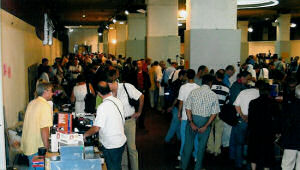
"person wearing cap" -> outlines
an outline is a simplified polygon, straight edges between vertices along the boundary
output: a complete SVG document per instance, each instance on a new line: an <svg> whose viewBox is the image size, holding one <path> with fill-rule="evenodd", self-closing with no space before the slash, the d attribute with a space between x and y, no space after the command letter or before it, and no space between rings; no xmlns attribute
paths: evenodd
<svg viewBox="0 0 300 170"><path fill-rule="evenodd" d="M300 85L298 85L295 89L295 98L296 98L292 103L288 103L284 109L283 123L282 134L282 147L284 148L284 152L281 165L282 169L287 170L294 170L292 169L299 170L300 168L300 116L299 112L300 108Z"/></svg>

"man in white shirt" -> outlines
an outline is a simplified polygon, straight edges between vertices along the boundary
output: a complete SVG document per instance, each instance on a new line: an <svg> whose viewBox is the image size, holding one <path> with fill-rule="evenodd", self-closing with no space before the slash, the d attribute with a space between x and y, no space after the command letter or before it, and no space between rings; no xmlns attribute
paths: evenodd
<svg viewBox="0 0 300 170"><path fill-rule="evenodd" d="M182 85L179 91L178 99L179 103L178 110L178 119L181 120L180 134L181 138L180 157L182 156L183 149L185 141L185 131L187 123L187 120L186 109L184 106L184 104L190 93L192 91L195 89L199 88L200 86L195 83L194 82L195 75L195 71L191 69L187 70L187 77L188 81L186 84ZM197 148L198 142L199 141L195 140L195 150L193 154L194 158L196 158Z"/></svg>
<svg viewBox="0 0 300 170"><path fill-rule="evenodd" d="M232 131L231 133L229 150L230 154L230 158L235 161L235 167L241 169L243 168L243 157L245 141L246 134L248 123L248 110L250 101L251 101L259 97L259 90L256 88L250 88L252 89L247 89L240 92L240 93L233 104L235 106L236 110L240 117L239 120L238 124L236 126L232 127ZM256 87L259 87L261 83L265 83L261 80L260 80L256 82Z"/></svg>
<svg viewBox="0 0 300 170"><path fill-rule="evenodd" d="M107 80L110 88L113 94L113 96L117 97L122 103L124 107L125 119L125 134L127 138L127 146L129 154L129 158L131 167L132 170L137 170L139 169L138 162L138 153L136 147L135 141L136 133L136 119L141 115L144 102L144 95L139 91L132 85L128 83L118 83L116 80L117 77L116 70L111 70L108 74L108 80ZM128 98L131 98L135 100L139 100L139 104L137 112L134 107L130 105ZM122 165L124 169L128 169L128 165L126 165L127 159L127 153L126 148L123 156ZM125 165L123 165L124 162Z"/></svg>
<svg viewBox="0 0 300 170"><path fill-rule="evenodd" d="M94 122L94 126L90 129L84 134L84 139L87 137L99 132L99 136L100 140L103 145L103 152L106 164L108 169L118 170L122 169L121 165L122 155L124 151L124 147L126 142L126 137L124 132L125 116L123 106L120 100L112 96L111 90L106 82L100 81L98 85L98 95L103 98L103 102L97 109L97 114L96 118Z"/></svg>
<svg viewBox="0 0 300 170"><path fill-rule="evenodd" d="M69 67L69 71L70 71L72 75L72 79L75 80L77 79L78 75L82 72L82 68L80 64L79 66L79 62L77 58L74 60L74 65L72 65Z"/></svg>

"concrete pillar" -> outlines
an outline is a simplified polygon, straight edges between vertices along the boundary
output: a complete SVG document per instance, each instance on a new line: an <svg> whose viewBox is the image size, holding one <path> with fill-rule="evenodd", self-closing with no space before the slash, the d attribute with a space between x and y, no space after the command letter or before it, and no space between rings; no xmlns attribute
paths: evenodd
<svg viewBox="0 0 300 170"><path fill-rule="evenodd" d="M281 14L279 18L277 19L278 23L277 28L277 33L276 48L276 52L282 59L289 58L291 49L290 36L290 28L291 14Z"/></svg>
<svg viewBox="0 0 300 170"><path fill-rule="evenodd" d="M108 34L108 53L114 55L116 55L116 49L117 39L116 39L117 37L115 24L111 24L109 27Z"/></svg>
<svg viewBox="0 0 300 170"><path fill-rule="evenodd" d="M126 48L127 32L127 25L123 22L118 22L115 24L116 34L116 56L120 55L125 56L126 52Z"/></svg>
<svg viewBox="0 0 300 170"><path fill-rule="evenodd" d="M103 53L106 55L108 55L108 51L109 53L108 48L108 35L109 31L108 30L104 30L103 33Z"/></svg>
<svg viewBox="0 0 300 170"><path fill-rule="evenodd" d="M197 70L200 65L205 65L209 67L209 69L213 69L217 70L225 67L230 64L236 66L240 59L241 35L241 31L237 29L237 0L187 0L186 3L188 17L187 18L187 28L185 32L185 56L189 63L190 68Z"/></svg>
<svg viewBox="0 0 300 170"><path fill-rule="evenodd" d="M128 39L126 45L126 55L127 57L131 57L135 60L145 58L146 54L146 18L145 14L133 13L128 15Z"/></svg>
<svg viewBox="0 0 300 170"><path fill-rule="evenodd" d="M178 25L177 21L178 5L178 0L148 0L147 3L147 57L152 58L152 61L167 60L167 58L176 59L176 55L180 55L180 38L178 35Z"/></svg>
<svg viewBox="0 0 300 170"><path fill-rule="evenodd" d="M249 22L247 21L238 21L238 29L242 30L241 31L241 44L240 59L241 63L244 63L246 60L249 54L248 36L248 26Z"/></svg>

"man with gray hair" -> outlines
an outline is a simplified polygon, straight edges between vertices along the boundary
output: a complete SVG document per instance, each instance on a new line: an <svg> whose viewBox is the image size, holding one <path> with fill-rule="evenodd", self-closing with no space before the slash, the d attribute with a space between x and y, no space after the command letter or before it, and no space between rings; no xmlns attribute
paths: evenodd
<svg viewBox="0 0 300 170"><path fill-rule="evenodd" d="M53 91L52 93L53 86L49 83L39 83L36 90L37 97L28 104L25 116L21 144L21 149L26 156L27 154L29 161L29 170L34 169L32 166L32 161L33 157L37 155L39 147L44 147L49 150L49 128L53 125L52 116L51 105L47 102L52 99Z"/></svg>
<svg viewBox="0 0 300 170"><path fill-rule="evenodd" d="M292 102L287 104L284 110L283 130L282 135L282 145L284 149L284 152L281 165L282 169L287 170L300 170L300 111L299 113L300 107L300 85L298 85L295 89L295 95L296 99Z"/></svg>

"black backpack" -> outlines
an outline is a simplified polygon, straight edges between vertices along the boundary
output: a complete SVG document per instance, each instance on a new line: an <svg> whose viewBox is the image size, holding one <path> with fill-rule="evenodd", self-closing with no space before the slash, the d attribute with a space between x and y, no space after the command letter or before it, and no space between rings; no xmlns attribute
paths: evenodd
<svg viewBox="0 0 300 170"><path fill-rule="evenodd" d="M85 102L85 112L88 113L96 113L96 96L94 96L90 91L89 84L90 83L86 82L87 90L87 95L86 95L84 100Z"/></svg>

